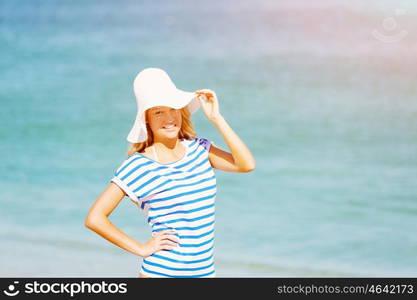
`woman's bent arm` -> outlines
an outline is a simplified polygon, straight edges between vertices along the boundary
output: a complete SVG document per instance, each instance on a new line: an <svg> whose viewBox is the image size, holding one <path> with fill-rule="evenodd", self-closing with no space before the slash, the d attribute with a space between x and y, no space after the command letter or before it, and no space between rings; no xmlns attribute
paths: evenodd
<svg viewBox="0 0 417 300"><path fill-rule="evenodd" d="M235 172L249 172L255 169L255 160L251 152L244 143L229 125L225 119L220 115L217 117L210 120L218 130L223 137L231 153L228 153L216 147L213 147L210 152L209 158L212 163L212 165L218 169Z"/></svg>
<svg viewBox="0 0 417 300"><path fill-rule="evenodd" d="M220 112L218 99L214 91L207 89L202 89L195 92L198 95L204 95L207 101L200 97L200 103L208 120L211 121L223 137L231 153L230 153L212 145L209 152L209 159L213 168L231 172L249 172L255 169L255 160L251 152L222 116Z"/></svg>
<svg viewBox="0 0 417 300"><path fill-rule="evenodd" d="M111 223L108 217L126 195L124 191L112 182L97 199L89 211L85 221L85 226L100 235L107 240L121 248L132 253L143 257L147 257L160 250L172 250L178 245L179 239L172 230L165 230L158 232L151 237L147 242L142 244L128 236Z"/></svg>
<svg viewBox="0 0 417 300"><path fill-rule="evenodd" d="M85 222L85 226L119 247L136 255L142 256L141 252L143 245L121 231L111 223L108 217L126 195L115 183L110 183L109 185L97 199L88 212Z"/></svg>

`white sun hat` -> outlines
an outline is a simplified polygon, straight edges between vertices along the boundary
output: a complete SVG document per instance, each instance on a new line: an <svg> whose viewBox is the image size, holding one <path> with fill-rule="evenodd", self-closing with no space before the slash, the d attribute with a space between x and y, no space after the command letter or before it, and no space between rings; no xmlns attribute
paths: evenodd
<svg viewBox="0 0 417 300"><path fill-rule="evenodd" d="M165 106L179 109L186 106L191 114L197 111L201 105L198 98L198 95L193 92L188 92L177 88L165 71L159 68L146 68L139 72L134 80L133 86L137 104L137 114L134 124L127 137L127 140L132 143L137 143L146 141L147 137L147 132L145 120L145 111L150 108L157 106Z"/></svg>

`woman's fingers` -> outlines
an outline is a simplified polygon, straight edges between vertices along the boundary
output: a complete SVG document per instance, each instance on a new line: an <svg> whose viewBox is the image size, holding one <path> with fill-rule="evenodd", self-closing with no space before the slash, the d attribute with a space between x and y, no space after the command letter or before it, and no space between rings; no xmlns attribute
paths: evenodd
<svg viewBox="0 0 417 300"><path fill-rule="evenodd" d="M164 236L160 236L157 238L160 242L165 241L171 241L175 243L178 243L179 242L179 238L177 236L171 235L162 235Z"/></svg>
<svg viewBox="0 0 417 300"><path fill-rule="evenodd" d="M214 96L215 94L215 92L211 90L207 89L203 89L201 90L197 90L195 93L199 95L203 94L204 95L208 98L210 98Z"/></svg>
<svg viewBox="0 0 417 300"><path fill-rule="evenodd" d="M160 237L166 235L170 235L171 233L171 235L176 233L176 231L172 230L163 230L154 234L155 237Z"/></svg>
<svg viewBox="0 0 417 300"><path fill-rule="evenodd" d="M162 231L158 233L157 233L155 237L160 241L166 240L170 240L176 243L178 243L180 239L179 238L178 236L174 235L175 231L169 230L165 231Z"/></svg>
<svg viewBox="0 0 417 300"><path fill-rule="evenodd" d="M201 90L196 90L195 93L213 93L213 91L209 89L199 89Z"/></svg>
<svg viewBox="0 0 417 300"><path fill-rule="evenodd" d="M175 249L175 247L169 246L162 246L158 249L161 250L171 250Z"/></svg>
<svg viewBox="0 0 417 300"><path fill-rule="evenodd" d="M174 242L177 242L178 243L180 239L178 239L180 238L174 235L167 235L163 238L169 240L170 240Z"/></svg>
<svg viewBox="0 0 417 300"><path fill-rule="evenodd" d="M176 242L168 241L170 240L165 240L161 242L161 245L164 246L171 246L176 247L178 244Z"/></svg>
<svg viewBox="0 0 417 300"><path fill-rule="evenodd" d="M162 239L159 242L159 248L163 250L171 250L175 249L178 245L178 243L169 239L168 237L170 237L172 238L176 236L172 236L164 235Z"/></svg>

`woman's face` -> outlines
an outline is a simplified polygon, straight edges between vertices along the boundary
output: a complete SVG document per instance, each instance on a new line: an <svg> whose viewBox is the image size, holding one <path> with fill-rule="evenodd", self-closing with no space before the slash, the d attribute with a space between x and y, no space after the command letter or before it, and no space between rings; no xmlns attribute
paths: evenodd
<svg viewBox="0 0 417 300"><path fill-rule="evenodd" d="M146 111L147 115L147 119L150 127L153 133L154 137L163 138L177 138L180 130L182 121L181 110L168 107L164 106L157 106L159 107L154 107Z"/></svg>

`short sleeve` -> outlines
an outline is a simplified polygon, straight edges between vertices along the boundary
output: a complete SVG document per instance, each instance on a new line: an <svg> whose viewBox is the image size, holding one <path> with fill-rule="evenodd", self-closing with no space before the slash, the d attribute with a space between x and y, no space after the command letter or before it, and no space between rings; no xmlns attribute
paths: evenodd
<svg viewBox="0 0 417 300"><path fill-rule="evenodd" d="M204 138L198 137L196 137L196 139L200 146L202 146L208 153L210 150L210 148L213 143L209 140Z"/></svg>
<svg viewBox="0 0 417 300"><path fill-rule="evenodd" d="M134 170L135 166L134 159L132 156L122 162L122 163L116 170L113 175L110 181L114 183L122 189L134 202L139 203L139 199L132 186L133 182Z"/></svg>

